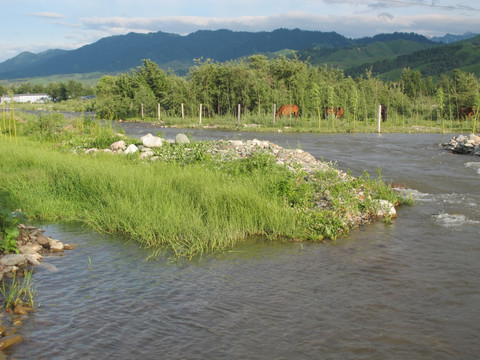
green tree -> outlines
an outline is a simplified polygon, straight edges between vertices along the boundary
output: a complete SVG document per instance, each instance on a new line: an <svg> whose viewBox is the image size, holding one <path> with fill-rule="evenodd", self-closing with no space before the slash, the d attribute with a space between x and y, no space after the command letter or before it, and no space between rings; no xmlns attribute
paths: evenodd
<svg viewBox="0 0 480 360"><path fill-rule="evenodd" d="M421 91L421 74L418 70L413 71L409 68L405 68L402 73L399 80L403 85L403 90L409 97L414 98L419 95L420 95Z"/></svg>
<svg viewBox="0 0 480 360"><path fill-rule="evenodd" d="M137 68L137 70L133 72L132 76L141 84L142 83L148 86L153 94L157 102L161 104L164 107L169 108L171 98L170 100L171 85L167 75L164 71L160 69L156 63L150 60L144 59L143 62L143 66ZM143 88L139 84L138 89Z"/></svg>
<svg viewBox="0 0 480 360"><path fill-rule="evenodd" d="M144 115L149 116L154 116L157 108L157 100L153 92L150 87L145 84L140 84L135 94L133 101L133 109L138 111L137 114L140 114L141 108L143 106Z"/></svg>
<svg viewBox="0 0 480 360"><path fill-rule="evenodd" d="M454 93L456 97L457 103L457 107L466 107L474 105L476 95L479 91L479 84L478 80L473 73L467 73L457 69L458 70L454 70L453 77L453 83Z"/></svg>
<svg viewBox="0 0 480 360"><path fill-rule="evenodd" d="M30 83L28 82L23 82L16 88L15 93L18 94L27 94L32 93L32 87Z"/></svg>
<svg viewBox="0 0 480 360"><path fill-rule="evenodd" d="M60 91L59 90L59 86L57 83L53 83L53 82L47 85L45 90L46 92L54 102L59 100Z"/></svg>
<svg viewBox="0 0 480 360"><path fill-rule="evenodd" d="M82 83L74 81L75 80L69 80L67 84L63 85L65 86L65 95L67 99L73 98L77 98L84 94L83 93L83 87Z"/></svg>

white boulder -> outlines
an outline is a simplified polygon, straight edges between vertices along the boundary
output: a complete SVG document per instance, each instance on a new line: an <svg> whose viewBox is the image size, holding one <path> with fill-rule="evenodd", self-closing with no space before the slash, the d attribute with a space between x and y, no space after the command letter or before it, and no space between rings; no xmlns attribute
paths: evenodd
<svg viewBox="0 0 480 360"><path fill-rule="evenodd" d="M374 206L376 207L377 211L377 216L382 218L388 216L392 218L395 218L397 214L395 208L393 204L386 200L380 200L376 199L378 200L373 200Z"/></svg>
<svg viewBox="0 0 480 360"><path fill-rule="evenodd" d="M153 148L160 147L163 145L163 141L162 138L155 136L151 135L153 134L148 133L148 134L140 138L141 139L144 146L148 148Z"/></svg>
<svg viewBox="0 0 480 360"><path fill-rule="evenodd" d="M133 144L132 144L127 147L127 149L123 152L126 154L134 153L138 151L139 150L137 146Z"/></svg>

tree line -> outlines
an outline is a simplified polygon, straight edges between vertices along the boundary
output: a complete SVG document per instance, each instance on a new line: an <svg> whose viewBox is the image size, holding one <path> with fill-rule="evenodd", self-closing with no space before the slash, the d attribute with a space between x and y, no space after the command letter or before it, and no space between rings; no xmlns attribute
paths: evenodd
<svg viewBox="0 0 480 360"><path fill-rule="evenodd" d="M239 103L243 113L261 116L271 114L273 104L296 104L300 106L302 117L322 116L325 107L343 107L351 119L363 120L375 117L378 105L383 103L400 115L409 116L426 112L436 117L455 118L459 107L475 105L479 101L480 81L472 74L457 70L451 75L443 75L435 82L432 77L423 77L420 71L405 68L397 81L384 82L375 77L368 71L357 77L345 76L343 70L314 66L297 58L289 59L283 56L271 59L261 55L256 55L240 60L221 63L208 59L198 59L185 77L180 77L162 70L152 61L143 59L143 65L127 73L102 77L96 88L98 99L95 106L98 114L102 117L111 119L138 116L140 105L149 116L155 116L158 103L167 115L180 116L181 104L185 104L192 116L198 113L200 103L207 116L235 116Z"/></svg>
<svg viewBox="0 0 480 360"><path fill-rule="evenodd" d="M424 77L420 71L404 68L396 81L385 82L373 76L371 71L367 70L361 75L354 78L346 75L342 70L327 67L313 66L309 62L283 56L271 58L261 55L254 55L237 61L218 62L210 59L197 59L185 77L163 70L153 61L145 59L140 66L127 73L103 76L94 88L87 88L73 81L65 83L47 85L44 89L54 100L63 100L93 93L97 95L93 105L98 117L106 119L125 119L139 116L141 109L146 117L156 117L159 104L163 114L173 117L181 117L183 109L186 116L198 116L200 103L205 116L236 116L239 103L242 114L265 116L272 114L272 105L297 104L300 108L300 115L305 118L323 117L325 107L343 107L347 120L364 120L376 118L378 105L383 104L387 106L390 114L394 113L404 117L419 116L428 119L456 119L460 107L479 105L480 82L474 74L456 70L450 75L444 74L435 80L430 76ZM33 87L32 92L40 92L38 88ZM17 91L28 92L17 87Z"/></svg>
<svg viewBox="0 0 480 360"><path fill-rule="evenodd" d="M74 99L83 96L91 95L95 94L95 88L73 80L69 80L68 82L51 82L47 85L39 84L32 84L29 82L23 82L19 84L15 84L10 86L5 86L0 84L0 94L7 96L10 94L30 94L35 93L44 94L48 94L53 101L64 101L70 99Z"/></svg>

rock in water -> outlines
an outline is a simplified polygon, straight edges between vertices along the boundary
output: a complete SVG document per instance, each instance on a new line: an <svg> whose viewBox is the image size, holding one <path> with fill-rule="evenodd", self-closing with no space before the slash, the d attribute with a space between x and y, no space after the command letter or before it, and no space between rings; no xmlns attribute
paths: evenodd
<svg viewBox="0 0 480 360"><path fill-rule="evenodd" d="M47 237L43 235L39 235L36 239L37 243L44 247L48 248L49 246L49 241L48 237Z"/></svg>
<svg viewBox="0 0 480 360"><path fill-rule="evenodd" d="M8 266L19 266L25 263L26 259L24 255L22 254L9 254L4 256L0 259L0 263L3 265Z"/></svg>
<svg viewBox="0 0 480 360"><path fill-rule="evenodd" d="M7 336L0 339L0 350L3 350L8 348L14 345L23 341L23 337L21 335L15 334L13 335Z"/></svg>
<svg viewBox="0 0 480 360"><path fill-rule="evenodd" d="M397 214L394 205L389 202L390 201L384 200L373 200L374 203L377 208L377 214L375 214L379 217L383 217L390 216L391 218L395 218Z"/></svg>
<svg viewBox="0 0 480 360"><path fill-rule="evenodd" d="M63 252L64 248L64 247L63 243L58 240L51 239L50 244L50 251L53 252Z"/></svg>

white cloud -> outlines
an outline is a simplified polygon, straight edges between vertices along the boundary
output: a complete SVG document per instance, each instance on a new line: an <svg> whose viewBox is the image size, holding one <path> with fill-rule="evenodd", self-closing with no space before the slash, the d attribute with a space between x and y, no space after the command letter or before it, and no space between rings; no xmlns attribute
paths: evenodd
<svg viewBox="0 0 480 360"><path fill-rule="evenodd" d="M144 18L111 17L99 18L101 17L85 18L80 20L84 28L89 31L101 32L107 35L111 35L132 32L139 32L143 33L161 31L186 34L203 29L213 30L220 29L228 29L236 31L269 31L279 28L299 28L304 30L333 31L348 37L356 37L371 36L380 32L385 33L399 31L425 33L443 35L446 29L452 33L463 33L469 31L480 33L480 22L475 18L470 19L463 17L449 15L425 15L395 16L387 11L379 14L361 15L352 14L348 15L327 15L311 14L293 11L287 13L265 16L246 16L231 18L179 16Z"/></svg>
<svg viewBox="0 0 480 360"><path fill-rule="evenodd" d="M227 1L211 0L194 3L183 0L153 2L145 0L113 0L106 2L95 0L84 0L77 2L46 0L46 5L33 0L18 0L15 6L31 11L21 16L4 19L4 26L9 29L9 36L0 39L0 62L16 55L23 50L36 52L54 48L71 49L92 43L104 37L132 32L144 33L162 31L184 35L200 30L230 29L236 31L269 31L280 28L311 30L329 32L333 31L350 38L370 36L380 33L405 32L414 32L429 36L441 36L446 33L461 34L469 31L480 34L480 18L476 3L465 4L465 0L297 0L293 3L289 0L277 0L274 7L271 1L259 0ZM55 12L41 11L48 8L55 9Z"/></svg>
<svg viewBox="0 0 480 360"><path fill-rule="evenodd" d="M33 17L37 17L51 19L61 19L66 17L67 16L58 13L50 12L37 12L35 13L30 13L29 15Z"/></svg>
<svg viewBox="0 0 480 360"><path fill-rule="evenodd" d="M383 12L383 13L378 14L378 17L384 20L393 20L394 18L394 16L390 13Z"/></svg>

